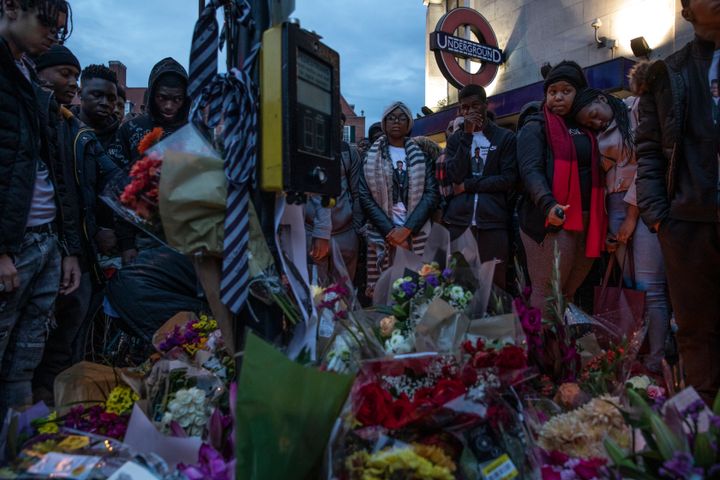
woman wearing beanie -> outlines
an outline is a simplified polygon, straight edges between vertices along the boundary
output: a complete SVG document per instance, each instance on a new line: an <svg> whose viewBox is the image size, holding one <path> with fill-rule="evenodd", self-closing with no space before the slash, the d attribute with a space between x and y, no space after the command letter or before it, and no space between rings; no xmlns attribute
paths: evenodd
<svg viewBox="0 0 720 480"><path fill-rule="evenodd" d="M581 68L576 62L563 61L548 71L544 84L545 98L541 111L526 120L518 136L518 160L525 191L519 211L522 241L525 248L530 279L533 289L531 305L542 309L550 290L555 244L560 248L560 270L563 294L568 298L572 298L592 267L593 261L604 250L607 221L604 205L604 186L596 141L592 133L578 126L571 116L573 103L578 92L588 87Z"/></svg>
<svg viewBox="0 0 720 480"><path fill-rule="evenodd" d="M666 279L660 244L656 235L652 233L644 223L638 221L639 213L635 196L635 179L637 167L635 152L633 115L623 101L594 89L587 89L576 96L573 115L578 123L597 132L597 138L601 156L601 167L606 173L607 205L609 220L608 251L614 252L619 264L627 262L625 245L632 241L635 279L630 279L630 271L626 272L626 281L634 280L638 289L646 291L647 309L649 317L649 331L650 354L644 363L648 369L656 373L661 371L666 336L668 332L670 317L669 304L666 292Z"/></svg>
<svg viewBox="0 0 720 480"><path fill-rule="evenodd" d="M385 110L381 122L383 133L374 143L368 152L360 179L360 201L367 219L368 252L367 261L367 292L370 297L380 273L390 265L390 254L397 248L409 249L422 256L430 225L430 218L439 201L439 193L434 168L435 158L430 158L416 141L408 137L413 121L412 113L403 102L395 102ZM394 172L398 162L402 162L406 172Z"/></svg>

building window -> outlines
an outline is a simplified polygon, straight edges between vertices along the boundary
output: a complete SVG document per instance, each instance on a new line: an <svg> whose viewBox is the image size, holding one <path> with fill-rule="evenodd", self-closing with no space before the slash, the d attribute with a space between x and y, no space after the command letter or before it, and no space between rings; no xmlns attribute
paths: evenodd
<svg viewBox="0 0 720 480"><path fill-rule="evenodd" d="M343 141L349 143L354 143L355 141L355 126L345 125L343 128Z"/></svg>

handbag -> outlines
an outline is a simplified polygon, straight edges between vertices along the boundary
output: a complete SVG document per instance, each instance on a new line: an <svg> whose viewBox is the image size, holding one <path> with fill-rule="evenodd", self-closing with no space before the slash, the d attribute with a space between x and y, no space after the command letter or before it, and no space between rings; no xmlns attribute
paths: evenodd
<svg viewBox="0 0 720 480"><path fill-rule="evenodd" d="M616 256L612 255L601 286L594 288L594 317L614 332L608 336L607 340L617 343L624 339L628 341L628 345L636 354L643 341L647 327L645 319L646 292L636 289L634 263L632 251L632 244L628 243L622 265L620 279L617 286L610 286L612 273L617 261ZM631 288L626 288L623 281L626 263L629 264L631 284Z"/></svg>

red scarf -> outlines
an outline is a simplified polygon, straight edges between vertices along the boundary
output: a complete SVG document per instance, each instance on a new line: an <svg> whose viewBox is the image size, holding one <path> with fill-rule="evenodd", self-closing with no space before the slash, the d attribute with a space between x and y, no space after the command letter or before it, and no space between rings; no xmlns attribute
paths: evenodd
<svg viewBox="0 0 720 480"><path fill-rule="evenodd" d="M554 169L552 191L555 200L562 205L570 205L565 214L565 221L562 227L568 231L584 232L582 209L582 200L577 155L573 141L563 118L553 113L545 106L546 133L554 158ZM589 224L586 237L586 258L597 258L604 249L608 222L605 207L605 190L599 164L599 153L596 138L591 132L582 129L591 140L592 157L591 161L592 179L591 199Z"/></svg>

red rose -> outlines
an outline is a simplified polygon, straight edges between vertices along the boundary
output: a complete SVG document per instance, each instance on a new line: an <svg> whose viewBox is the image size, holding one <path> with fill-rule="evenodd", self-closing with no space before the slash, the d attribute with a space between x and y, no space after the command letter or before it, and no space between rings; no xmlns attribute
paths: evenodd
<svg viewBox="0 0 720 480"><path fill-rule="evenodd" d="M444 405L467 392L467 388L460 380L450 379L441 379L437 384L434 389L433 399L432 400L435 405L439 407Z"/></svg>
<svg viewBox="0 0 720 480"><path fill-rule="evenodd" d="M471 363L473 367L479 369L484 368L488 368L492 367L496 365L496 360L497 354L493 351L478 351L474 356Z"/></svg>
<svg viewBox="0 0 720 480"><path fill-rule="evenodd" d="M511 423L512 417L508 409L496 404L488 406L486 416L492 427L497 430L500 426L506 430Z"/></svg>
<svg viewBox="0 0 720 480"><path fill-rule="evenodd" d="M382 423L386 428L395 430L401 428L411 421L413 420L415 409L406 394L402 393L401 396L390 405L389 414Z"/></svg>
<svg viewBox="0 0 720 480"><path fill-rule="evenodd" d="M434 388L428 387L422 387L415 391L415 393L413 402L416 408L429 407L433 406L433 399L435 392Z"/></svg>
<svg viewBox="0 0 720 480"><path fill-rule="evenodd" d="M588 460L581 460L579 464L574 467L574 473L584 480L589 480L600 477L599 469L604 466L606 462L605 459L595 458Z"/></svg>
<svg viewBox="0 0 720 480"><path fill-rule="evenodd" d="M465 386L469 387L473 386L477 382L478 378L477 370L468 364L464 366L460 374L460 379Z"/></svg>
<svg viewBox="0 0 720 480"><path fill-rule="evenodd" d="M495 366L502 370L515 370L527 367L527 359L526 354L523 348L512 345L506 345L499 353L495 362Z"/></svg>
<svg viewBox="0 0 720 480"><path fill-rule="evenodd" d="M381 425L389 414L389 409L392 399L391 394L375 383L370 383L362 387L358 392L355 400L356 416L359 422L366 426L372 426Z"/></svg>
<svg viewBox="0 0 720 480"><path fill-rule="evenodd" d="M551 466L542 466L542 480L562 480L562 478L560 472L555 471Z"/></svg>

